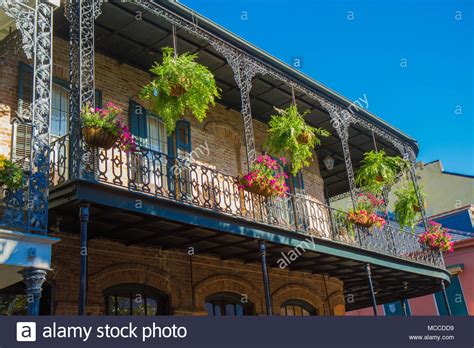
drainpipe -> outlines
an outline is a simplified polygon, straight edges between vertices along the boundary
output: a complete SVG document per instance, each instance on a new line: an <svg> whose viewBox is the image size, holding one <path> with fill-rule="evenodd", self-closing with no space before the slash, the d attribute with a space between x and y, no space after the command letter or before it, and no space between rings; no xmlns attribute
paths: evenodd
<svg viewBox="0 0 474 348"><path fill-rule="evenodd" d="M259 240L259 253L261 257L263 279L265 296L266 310L267 315L271 316L272 315L272 308L270 292L270 288L268 271L266 257L266 246L264 241L263 240Z"/></svg>

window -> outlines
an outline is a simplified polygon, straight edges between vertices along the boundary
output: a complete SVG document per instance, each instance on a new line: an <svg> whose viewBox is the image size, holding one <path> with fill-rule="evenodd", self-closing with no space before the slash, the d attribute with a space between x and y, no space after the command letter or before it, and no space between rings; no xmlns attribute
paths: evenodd
<svg viewBox="0 0 474 348"><path fill-rule="evenodd" d="M316 309L312 306L306 302L301 300L288 300L281 306L280 311L280 316L313 316L318 314Z"/></svg>
<svg viewBox="0 0 474 348"><path fill-rule="evenodd" d="M155 114L150 114L148 118L147 117L147 122L148 136L146 140L146 147L152 150L167 154L168 149L167 148L167 139L165 127L163 122Z"/></svg>
<svg viewBox="0 0 474 348"><path fill-rule="evenodd" d="M0 315L5 315L9 316L16 315L27 315L27 303L26 288L24 283L21 281L0 290ZM42 292L40 300L39 313L41 315L51 315L51 285L47 282L43 282Z"/></svg>
<svg viewBox="0 0 474 348"><path fill-rule="evenodd" d="M69 94L68 89L59 84L54 83L52 87L52 97L51 120L51 126L50 124L51 135L54 137L60 137L68 133L69 98Z"/></svg>
<svg viewBox="0 0 474 348"><path fill-rule="evenodd" d="M169 315L168 296L157 289L146 285L138 284L120 284L104 291L106 310L106 315L127 315L144 316Z"/></svg>
<svg viewBox="0 0 474 348"><path fill-rule="evenodd" d="M210 316L235 316L254 315L253 304L249 302L243 302L239 295L228 293L221 293L210 296L206 299L205 308Z"/></svg>

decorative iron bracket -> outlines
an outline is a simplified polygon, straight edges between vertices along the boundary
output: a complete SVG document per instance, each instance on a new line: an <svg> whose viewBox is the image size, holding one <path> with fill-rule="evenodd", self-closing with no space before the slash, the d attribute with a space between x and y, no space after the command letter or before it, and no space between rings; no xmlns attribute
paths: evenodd
<svg viewBox="0 0 474 348"><path fill-rule="evenodd" d="M4 0L0 3L0 7L5 11L6 15L14 19L17 28L21 34L22 39L22 43L23 49L27 58L30 59L33 57L34 42L35 20L35 9L28 5L29 1L27 0Z"/></svg>

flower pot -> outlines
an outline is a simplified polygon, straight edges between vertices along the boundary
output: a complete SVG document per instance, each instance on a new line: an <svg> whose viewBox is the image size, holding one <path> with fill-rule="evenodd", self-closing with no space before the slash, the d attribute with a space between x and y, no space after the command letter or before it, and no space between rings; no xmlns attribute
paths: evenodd
<svg viewBox="0 0 474 348"><path fill-rule="evenodd" d="M84 127L82 130L83 139L89 146L102 148L106 150L110 149L114 145L118 138L117 136L101 128L95 127Z"/></svg>
<svg viewBox="0 0 474 348"><path fill-rule="evenodd" d="M360 227L363 227L368 228L372 227L373 223L369 218L368 216L358 216L358 220L349 218L349 221L354 224Z"/></svg>
<svg viewBox="0 0 474 348"><path fill-rule="evenodd" d="M306 144L310 143L313 137L313 135L311 132L303 131L297 138L298 143L302 144Z"/></svg>
<svg viewBox="0 0 474 348"><path fill-rule="evenodd" d="M182 95L186 92L186 89L179 83L172 86L171 87L170 92L170 96L177 97L181 96Z"/></svg>
<svg viewBox="0 0 474 348"><path fill-rule="evenodd" d="M270 187L266 186L262 186L259 184L254 184L250 187L245 187L245 190L254 194L257 194L265 197L269 197L273 195L273 193Z"/></svg>
<svg viewBox="0 0 474 348"><path fill-rule="evenodd" d="M413 205L413 208L415 212L421 212L421 209L419 205L418 204L414 204L416 205ZM428 208L427 207L427 205L425 201L424 203L424 209Z"/></svg>

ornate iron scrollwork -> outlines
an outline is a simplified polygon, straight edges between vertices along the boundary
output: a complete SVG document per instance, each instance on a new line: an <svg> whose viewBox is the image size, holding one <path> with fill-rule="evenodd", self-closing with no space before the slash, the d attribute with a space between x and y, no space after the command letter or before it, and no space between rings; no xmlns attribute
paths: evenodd
<svg viewBox="0 0 474 348"><path fill-rule="evenodd" d="M94 70L94 55L95 51L94 42L94 21L101 13L102 0L84 0L80 1L70 0L67 3L65 14L70 23L70 81L71 85L70 102L70 138L71 144L70 149L71 153L70 160L70 174L72 178L76 178L88 176L95 176L96 165L88 166L84 164L90 163L89 158L95 158L96 154L85 146L81 141L81 128L80 111L81 107L87 104L94 106L95 93Z"/></svg>
<svg viewBox="0 0 474 348"><path fill-rule="evenodd" d="M27 1L12 1L6 0L1 3L1 7L5 10L6 14L14 18L17 26L22 35L23 47L28 58L34 58L33 72L34 70L32 113L32 134L28 189L26 210L27 214L26 221L26 228L32 231L47 232L48 208L48 183L49 161L49 123L51 107L52 52L52 18L53 10L51 5L37 0L35 9L26 5Z"/></svg>
<svg viewBox="0 0 474 348"><path fill-rule="evenodd" d="M25 53L28 59L32 59L34 52L34 46L35 40L34 41L35 22L35 9L29 6L28 5L29 1L25 0L4 0L0 3L0 7L5 11L6 15L14 19L17 28L21 34L22 38L22 46Z"/></svg>

